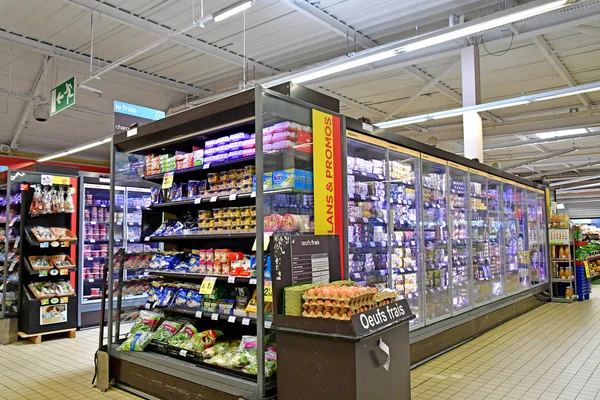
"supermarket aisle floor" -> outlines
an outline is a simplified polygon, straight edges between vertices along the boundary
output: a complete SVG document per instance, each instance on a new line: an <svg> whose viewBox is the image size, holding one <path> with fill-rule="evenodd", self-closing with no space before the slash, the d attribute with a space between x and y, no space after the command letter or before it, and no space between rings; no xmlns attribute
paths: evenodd
<svg viewBox="0 0 600 400"><path fill-rule="evenodd" d="M469 342L413 370L411 374L412 400L439 399L467 400L474 399L497 400L501 399L546 400L587 400L600 399L600 291L596 290L591 300L572 304L549 303L504 324Z"/></svg>
<svg viewBox="0 0 600 400"><path fill-rule="evenodd" d="M0 400L24 399L30 400L47 399L119 399L138 398L115 388L105 393L92 388L90 383L94 373L93 356L97 347L98 339L98 329L77 332L77 339L62 338L53 340L44 339L42 343L37 345L32 344L28 341L19 341L18 343L0 347Z"/></svg>
<svg viewBox="0 0 600 400"><path fill-rule="evenodd" d="M413 400L437 399L470 400L517 400L554 400L600 400L600 296L599 290L590 301L571 304L549 303L511 321L413 370L411 375ZM0 347L0 399L123 399L136 397L115 388L104 394L92 388L90 382L93 375L93 357L97 344L98 330L79 331L76 339L47 340L36 346L26 341Z"/></svg>

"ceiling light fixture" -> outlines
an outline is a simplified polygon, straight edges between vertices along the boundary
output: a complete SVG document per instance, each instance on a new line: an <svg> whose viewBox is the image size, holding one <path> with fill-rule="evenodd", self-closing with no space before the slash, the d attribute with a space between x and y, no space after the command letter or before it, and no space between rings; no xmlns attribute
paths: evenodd
<svg viewBox="0 0 600 400"><path fill-rule="evenodd" d="M60 158L92 148L97 147L112 141L113 137L111 136L98 141L93 142L86 144L67 150L66 151L48 155L40 158L35 161L40 162L48 161L54 159Z"/></svg>
<svg viewBox="0 0 600 400"><path fill-rule="evenodd" d="M416 37L405 41L405 43L397 47L390 45L388 50L372 51L367 50L345 59L301 72L291 78L292 83L302 83L347 70L393 57L399 54L419 50L500 27L514 22L559 9L567 4L569 0L546 1L538 0L525 5L516 7L459 25ZM218 23L217 14L214 19Z"/></svg>
<svg viewBox="0 0 600 400"><path fill-rule="evenodd" d="M226 19L247 9L254 5L254 0L243 0L245 1L237 2L213 15L214 22L219 22Z"/></svg>
<svg viewBox="0 0 600 400"><path fill-rule="evenodd" d="M536 136L541 139L547 139L566 136L577 135L588 133L588 130L584 128L580 128L576 129L572 129L557 131L537 133Z"/></svg>
<svg viewBox="0 0 600 400"><path fill-rule="evenodd" d="M591 92L600 90L600 81L546 92L523 96L470 106L427 114L403 118L374 124L379 128L383 129L407 125L414 123L437 119L442 119L460 116L468 112L481 112L522 105L548 100Z"/></svg>

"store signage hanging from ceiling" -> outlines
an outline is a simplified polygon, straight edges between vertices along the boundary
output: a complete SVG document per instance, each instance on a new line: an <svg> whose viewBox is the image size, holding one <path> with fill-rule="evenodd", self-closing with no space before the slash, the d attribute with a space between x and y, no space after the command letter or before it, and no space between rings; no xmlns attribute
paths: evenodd
<svg viewBox="0 0 600 400"><path fill-rule="evenodd" d="M339 117L312 109L313 123L313 159L314 177L313 182L318 182L314 189L315 235L328 235L341 234L343 229L343 217L340 205L342 201L341 140L341 122Z"/></svg>
<svg viewBox="0 0 600 400"><path fill-rule="evenodd" d="M52 89L51 96L51 105L50 116L54 115L70 107L75 104L75 77L71 77L71 78Z"/></svg>
<svg viewBox="0 0 600 400"><path fill-rule="evenodd" d="M114 124L115 134L127 131L132 124L138 124L138 126L161 119L165 118L166 115L164 111L154 109L140 106L119 101L114 101Z"/></svg>

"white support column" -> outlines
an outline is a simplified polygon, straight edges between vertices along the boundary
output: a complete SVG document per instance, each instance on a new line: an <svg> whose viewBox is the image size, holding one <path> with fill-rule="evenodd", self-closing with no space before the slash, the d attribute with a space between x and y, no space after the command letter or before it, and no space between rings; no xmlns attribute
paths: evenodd
<svg viewBox="0 0 600 400"><path fill-rule="evenodd" d="M468 106L480 104L481 100L480 89L480 82L479 49L475 46L469 46L462 49L461 54L462 90L462 96L463 106ZM475 112L463 114L464 157L471 159L477 158L481 162L483 162L483 129L481 116Z"/></svg>

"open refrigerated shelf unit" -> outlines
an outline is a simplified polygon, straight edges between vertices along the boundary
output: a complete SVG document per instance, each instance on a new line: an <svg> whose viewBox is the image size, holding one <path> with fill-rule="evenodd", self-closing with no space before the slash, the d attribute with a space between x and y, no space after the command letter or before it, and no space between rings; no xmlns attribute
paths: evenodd
<svg viewBox="0 0 600 400"><path fill-rule="evenodd" d="M79 222L79 230L82 234L79 244L79 295L80 300L78 320L78 326L87 327L99 325L101 318L101 291L103 271L107 266L109 255L109 239L110 225L114 223L114 241L126 251L120 257L124 258L125 297L123 302L124 314L129 310L131 317L135 317L135 310L146 301L146 295L150 285L150 278L143 275L150 254L161 246L157 243L149 243L141 241L141 233L143 225L142 212L150 207L150 186L144 182L145 187L120 186L115 188L114 214L111 221L110 206L110 179L90 173L80 176L81 193L79 207L81 211ZM117 274L116 269L112 274Z"/></svg>
<svg viewBox="0 0 600 400"><path fill-rule="evenodd" d="M120 301L116 306L116 312L109 310L109 335L112 339L108 349L115 380L132 389L165 398L172 396L166 383L188 387L209 398L219 392L219 398L261 399L275 394L277 378L264 368L266 345L277 340L270 330L272 317L271 295L263 295L271 285L269 239L273 233L298 236L315 232L313 189L312 107L282 94L261 89L247 91L212 104L207 115L205 106L188 111L184 121L177 116L165 119L166 125L149 124L138 128L138 135L128 138L124 134L115 138L111 184L113 196L117 195L119 187L143 182L152 185L152 204L141 213L143 221L153 220L155 224L140 232L144 244L160 243L173 259L162 258L162 253L151 259L145 272L163 287L178 283L193 293L204 294L203 302L178 303L146 302L145 310L163 312L166 316L190 318L199 332L214 329L222 331L227 339L238 339L244 336L257 336L257 359L256 372L250 373L245 369L216 366L196 352L154 342L143 352L125 352L116 350L126 332L112 315L119 315ZM112 276L110 285L118 299L122 299L123 270L117 266L119 273ZM135 375L142 367L150 377L164 384L147 386L136 380ZM108 252L120 248L121 243L113 239Z"/></svg>
<svg viewBox="0 0 600 400"><path fill-rule="evenodd" d="M547 257L546 200L543 186L423 144L373 127L327 110L340 110L337 101L295 84L285 84L276 91L257 87L137 128L136 133L116 135L112 157L111 191L114 199L117 187L141 180L153 184L151 209L142 211L143 218L155 218L156 227L141 231L145 243L162 243L165 250L184 251L185 256L216 257L218 249L232 250L243 258L256 254L256 275L243 278L231 271L171 266L157 269L151 260L147 274L167 283L207 284L228 291L238 286L258 293L256 315L240 316L206 309L166 306L166 315L187 315L201 329L222 328L230 339L245 334L257 335L259 345L269 332L268 302L262 295L266 286L270 234L340 234L341 274L361 285L391 288L407 300L416 318L411 323L411 362L418 362L540 304L534 295L548 289ZM276 390L259 363L256 378L210 367L193 356L157 352L156 346L142 352L116 352L124 331L112 316L116 313L109 309L109 353L113 378L126 387L160 397L175 397L168 387L178 385L208 396L217 392L227 398L259 399ZM122 285L121 275L110 275L109 296ZM108 253L121 246L121 242L111 241ZM310 134L323 128L322 137Z"/></svg>

